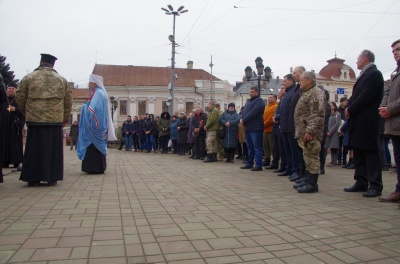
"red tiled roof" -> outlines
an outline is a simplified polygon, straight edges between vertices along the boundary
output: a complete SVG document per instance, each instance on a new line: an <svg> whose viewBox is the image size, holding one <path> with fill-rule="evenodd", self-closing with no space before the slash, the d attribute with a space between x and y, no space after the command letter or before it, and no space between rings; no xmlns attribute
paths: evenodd
<svg viewBox="0 0 400 264"><path fill-rule="evenodd" d="M319 75L324 78L329 79L333 77L339 78L341 75L341 69L344 65L345 66L349 67L349 74L350 78L356 78L354 70L349 66L345 64L344 63L345 60L341 59L335 57L335 58L328 60L328 65L327 65L320 70Z"/></svg>
<svg viewBox="0 0 400 264"><path fill-rule="evenodd" d="M157 67L135 66L113 65L95 64L94 68L92 73L102 76L104 81L104 86L167 86L170 82L170 77L171 69L168 67ZM175 86L180 87L195 87L195 80L210 80L212 76L213 81L221 81L219 79L202 69L197 69L175 68L175 72L179 78L175 80Z"/></svg>
<svg viewBox="0 0 400 264"><path fill-rule="evenodd" d="M83 89L72 89L72 95L73 99L79 99L81 100L86 99L84 100L88 99L89 95L89 89L87 88Z"/></svg>

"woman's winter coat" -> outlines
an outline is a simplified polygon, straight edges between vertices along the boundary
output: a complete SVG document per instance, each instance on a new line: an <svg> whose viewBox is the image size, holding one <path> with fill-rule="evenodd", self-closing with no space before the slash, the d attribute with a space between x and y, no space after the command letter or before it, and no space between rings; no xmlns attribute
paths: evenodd
<svg viewBox="0 0 400 264"><path fill-rule="evenodd" d="M222 146L223 148L232 149L236 149L237 147L237 141L238 143L237 137L239 129L239 121L240 119L238 114L235 109L233 112L228 109L221 116L219 121L222 126L222 129L226 130L225 131L225 136L223 140ZM229 121L230 125L229 127L228 127L224 125Z"/></svg>

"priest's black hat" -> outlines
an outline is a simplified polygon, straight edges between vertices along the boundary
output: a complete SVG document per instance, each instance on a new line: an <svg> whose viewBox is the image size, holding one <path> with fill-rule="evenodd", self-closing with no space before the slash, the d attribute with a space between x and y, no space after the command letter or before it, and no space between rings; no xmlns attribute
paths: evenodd
<svg viewBox="0 0 400 264"><path fill-rule="evenodd" d="M41 55L41 62L42 62L48 63L54 65L56 60L58 59L54 56L49 54L45 54L43 53L39 55Z"/></svg>

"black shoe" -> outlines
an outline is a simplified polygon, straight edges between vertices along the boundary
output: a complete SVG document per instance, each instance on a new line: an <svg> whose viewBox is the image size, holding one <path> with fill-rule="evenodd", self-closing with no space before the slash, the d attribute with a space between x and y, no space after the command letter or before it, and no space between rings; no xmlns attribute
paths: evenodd
<svg viewBox="0 0 400 264"><path fill-rule="evenodd" d="M241 166L240 169L251 169L254 167L249 165L243 165L245 166Z"/></svg>
<svg viewBox="0 0 400 264"><path fill-rule="evenodd" d="M27 185L31 187L38 187L40 183L41 182L35 181L33 182L28 182L28 184Z"/></svg>
<svg viewBox="0 0 400 264"><path fill-rule="evenodd" d="M50 181L49 183L48 181L48 186L53 186L57 185L57 181Z"/></svg>
<svg viewBox="0 0 400 264"><path fill-rule="evenodd" d="M325 170L320 170L320 175L321 175L325 174Z"/></svg>
<svg viewBox="0 0 400 264"><path fill-rule="evenodd" d="M270 170L274 169L278 169L278 166L270 165L271 166L267 166L264 168Z"/></svg>
<svg viewBox="0 0 400 264"><path fill-rule="evenodd" d="M289 180L291 181L295 181L300 179L301 178L303 177L301 175L297 173L293 173L290 177Z"/></svg>
<svg viewBox="0 0 400 264"><path fill-rule="evenodd" d="M347 166L346 169L355 169L354 165L352 164L351 164Z"/></svg>
<svg viewBox="0 0 400 264"><path fill-rule="evenodd" d="M284 171L280 173L276 176L289 176L292 174L287 172L288 171Z"/></svg>
<svg viewBox="0 0 400 264"><path fill-rule="evenodd" d="M262 164L262 166L270 166L270 162L266 161L265 160Z"/></svg>
<svg viewBox="0 0 400 264"><path fill-rule="evenodd" d="M301 181L303 182L297 183L294 185L293 186L294 189L297 189L302 187L308 184L307 183L306 181Z"/></svg>
<svg viewBox="0 0 400 264"><path fill-rule="evenodd" d="M285 171L287 169L285 169L281 167L279 168L278 169L273 171L275 173L280 173Z"/></svg>
<svg viewBox="0 0 400 264"><path fill-rule="evenodd" d="M250 170L252 171L262 171L263 170L262 167L255 167Z"/></svg>
<svg viewBox="0 0 400 264"><path fill-rule="evenodd" d="M199 160L200 158L201 157L195 156L194 155L193 160Z"/></svg>
<svg viewBox="0 0 400 264"><path fill-rule="evenodd" d="M241 159L242 157L242 155L239 155L234 158L238 159Z"/></svg>
<svg viewBox="0 0 400 264"><path fill-rule="evenodd" d="M318 189L318 185L312 185L308 183L303 186L298 188L297 187L297 191L300 193L312 193L320 191Z"/></svg>
<svg viewBox="0 0 400 264"><path fill-rule="evenodd" d="M301 178L295 181L295 183L301 183L305 181L305 180L304 176L303 178Z"/></svg>
<svg viewBox="0 0 400 264"><path fill-rule="evenodd" d="M354 186L346 187L345 186L344 191L347 192L366 192L368 190L368 186L362 186L352 185Z"/></svg>
<svg viewBox="0 0 400 264"><path fill-rule="evenodd" d="M362 196L365 197L377 197L382 195L383 194L379 191L374 189L369 189L369 190L363 193Z"/></svg>

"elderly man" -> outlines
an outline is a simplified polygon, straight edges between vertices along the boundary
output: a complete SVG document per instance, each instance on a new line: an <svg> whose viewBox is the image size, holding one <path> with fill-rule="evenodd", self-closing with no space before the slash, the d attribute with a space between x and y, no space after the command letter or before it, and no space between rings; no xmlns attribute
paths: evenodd
<svg viewBox="0 0 400 264"><path fill-rule="evenodd" d="M391 46L393 55L396 62L397 66L395 70L391 76L391 82L386 91L382 101L379 110L382 117L386 119L385 124L385 134L391 136L394 153L395 161L397 165L397 183L395 189L393 193L386 197L380 198L379 201L384 202L400 202L400 126L399 128L400 120L400 39L394 42Z"/></svg>
<svg viewBox="0 0 400 264"><path fill-rule="evenodd" d="M16 93L16 101L26 119L28 131L21 175L20 180L28 182L28 186L37 187L41 181L46 181L49 186L55 186L59 180L63 180L63 134L62 129L69 120L72 106L72 92L67 80L57 73L53 68L57 58L48 54L41 54L40 66L22 79Z"/></svg>
<svg viewBox="0 0 400 264"><path fill-rule="evenodd" d="M309 72L305 71L301 76L299 84L300 84L301 96L297 102L294 114L295 126L295 137L299 145L303 151L303 156L305 163L305 181L296 186L299 193L309 193L318 192L318 183L317 185L320 169L319 154L321 147L321 142L323 137L324 127L326 101L324 92L316 86L316 77L314 72Z"/></svg>
<svg viewBox="0 0 400 264"><path fill-rule="evenodd" d="M260 92L256 86L250 88L250 99L245 105L242 117L240 120L240 124L244 125L245 135L248 151L248 158L245 165L240 168L242 169L250 169L253 171L262 171L262 158L263 156L262 143L264 123L263 116L265 105L264 101L260 97ZM255 165L253 168L254 162L255 159Z"/></svg>
<svg viewBox="0 0 400 264"><path fill-rule="evenodd" d="M375 57L371 51L367 50L363 50L357 58L357 68L361 71L353 88L353 92L348 102L348 106L345 110L345 114L348 119L348 126L350 138L350 145L353 149L354 155L353 161L355 169L354 180L355 178L355 185L343 189L346 192L363 192L363 197L375 197L380 196L383 188L378 142L380 117L377 110L382 100L384 91L384 80L382 75L374 63Z"/></svg>

